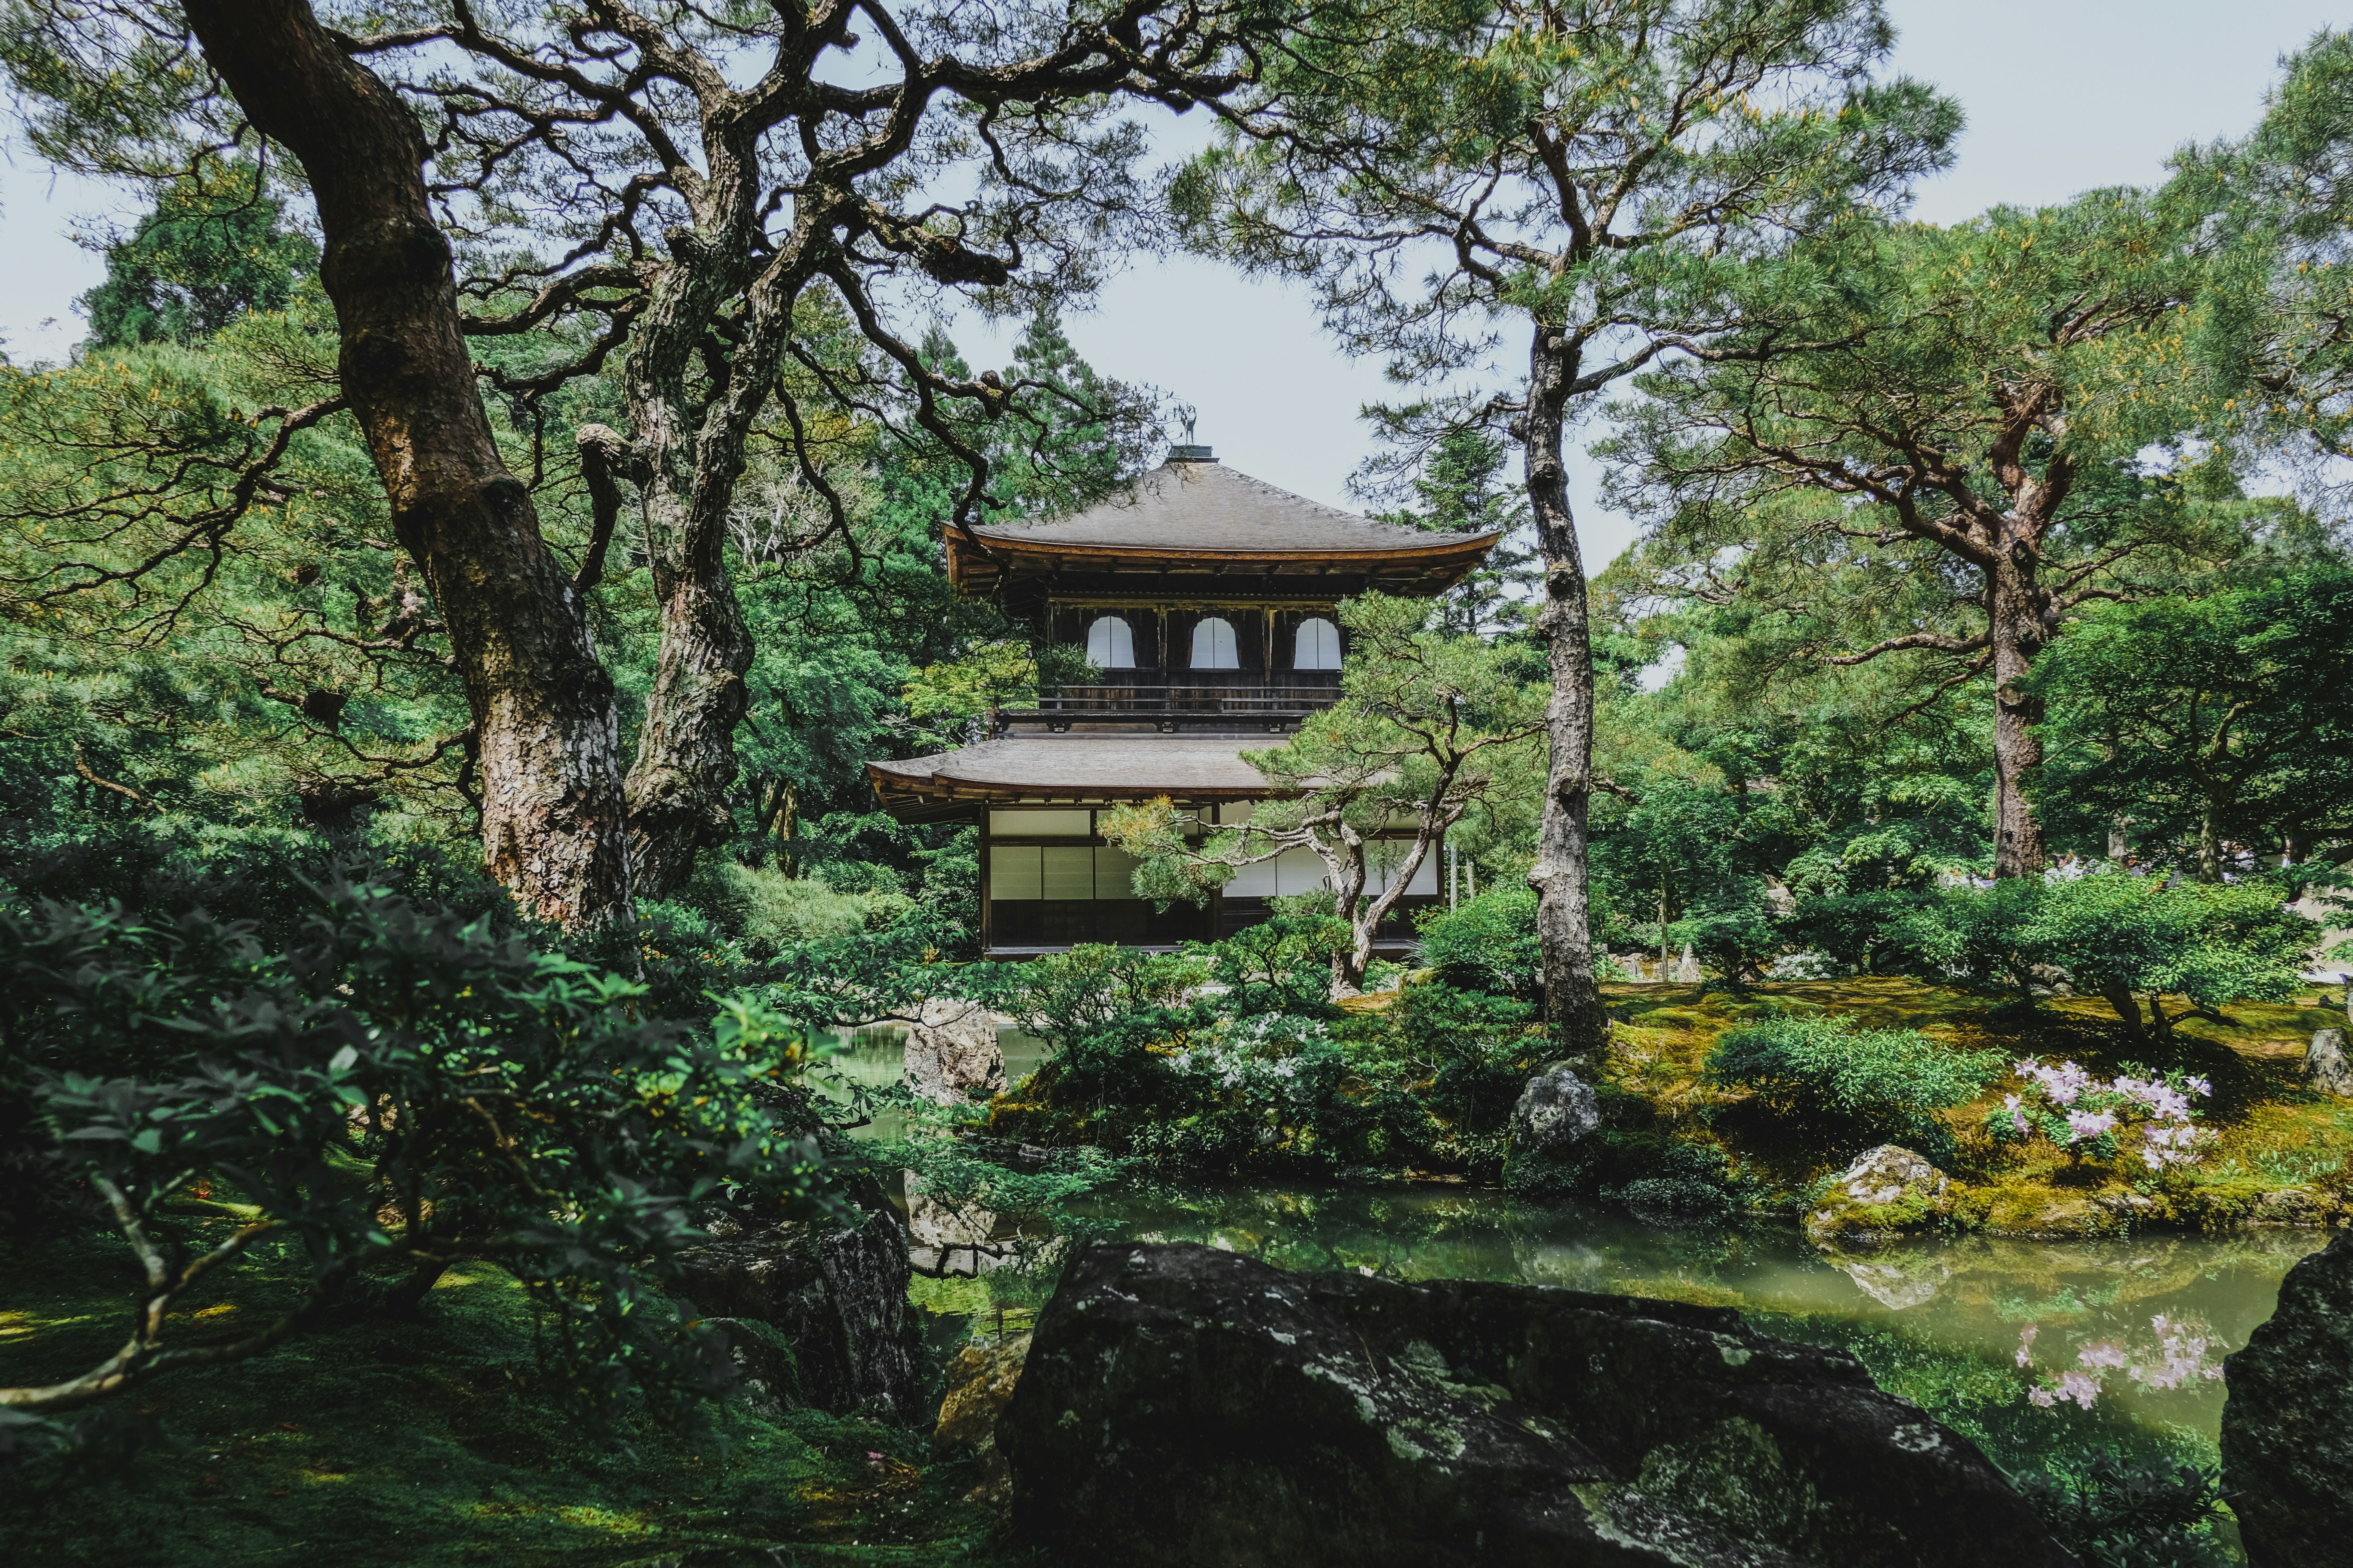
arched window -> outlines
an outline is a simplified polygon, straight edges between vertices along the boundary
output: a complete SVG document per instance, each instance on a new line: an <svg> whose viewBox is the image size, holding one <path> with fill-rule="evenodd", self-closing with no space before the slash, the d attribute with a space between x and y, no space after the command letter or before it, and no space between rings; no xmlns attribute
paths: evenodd
<svg viewBox="0 0 2353 1568"><path fill-rule="evenodd" d="M1195 626L1192 638L1191 668L1197 669L1239 669L1238 647L1235 631L1230 623L1221 617L1206 617Z"/></svg>
<svg viewBox="0 0 2353 1568"><path fill-rule="evenodd" d="M1309 617L1298 626L1295 647L1294 668L1301 670L1338 670L1341 667L1341 647L1338 628L1330 621L1322 617Z"/></svg>
<svg viewBox="0 0 2353 1568"><path fill-rule="evenodd" d="M1105 669L1135 668L1133 630L1123 617L1105 616L1094 620L1089 627L1087 641L1087 657L1090 663Z"/></svg>

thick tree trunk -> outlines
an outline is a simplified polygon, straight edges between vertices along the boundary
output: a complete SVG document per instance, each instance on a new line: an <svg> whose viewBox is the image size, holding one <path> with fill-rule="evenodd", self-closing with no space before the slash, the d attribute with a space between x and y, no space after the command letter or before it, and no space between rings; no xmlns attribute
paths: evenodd
<svg viewBox="0 0 2353 1568"><path fill-rule="evenodd" d="M733 736L748 706L745 680L755 650L724 560L727 524L750 431L770 394L805 268L771 272L748 289L737 342L722 361L709 357L711 323L755 263L760 192L754 152L739 127L703 140L711 167L698 202L695 234L676 241L624 369L634 454L644 476L647 545L661 620L655 679L626 788L634 871L642 896L668 898L690 879L700 847L723 841L731 831L726 792L738 774ZM704 368L702 418L695 422L688 376L699 362ZM810 195L804 192L797 255L809 249Z"/></svg>
<svg viewBox="0 0 2353 1568"><path fill-rule="evenodd" d="M730 826L725 793L739 771L732 738L748 706L745 681L754 647L733 589L723 552L723 525L705 524L680 497L650 497L649 552L661 618L656 672L636 757L626 780L631 855L640 892L650 899L671 896L691 879L699 848L725 839ZM733 499L730 482L721 506Z"/></svg>
<svg viewBox="0 0 2353 1568"><path fill-rule="evenodd" d="M1999 555L1988 575L1988 604L1996 697L1994 745L1996 775L1994 874L1997 879L2041 876L2045 859L2042 830L2025 788L2043 760L2043 747L2034 729L2043 716L2043 702L2021 686L2046 641L2045 595L2036 581L2031 560L2021 548Z"/></svg>
<svg viewBox="0 0 2353 1568"><path fill-rule="evenodd" d="M531 496L500 459L461 332L448 244L431 216L423 180L424 138L406 106L376 77L343 56L304 0L188 0L184 10L206 55L255 127L287 146L301 162L315 193L325 246L321 276L339 317L342 380L385 488L398 540L423 569L442 615L479 734L483 846L488 867L532 915L576 929L628 912L631 889L620 784L615 688L597 658L580 595L541 536Z"/></svg>
<svg viewBox="0 0 2353 1568"><path fill-rule="evenodd" d="M1560 336L1540 322L1534 331L1528 404L1523 437L1526 482L1546 574L1546 601L1535 626L1547 648L1552 683L1547 721L1550 758L1535 858L1527 879L1539 894L1538 922L1546 1020L1556 1049L1589 1082L1597 1078L1608 1056L1609 1032L1592 965L1588 858L1595 696L1586 575L1567 490L1563 454L1565 409L1571 370Z"/></svg>

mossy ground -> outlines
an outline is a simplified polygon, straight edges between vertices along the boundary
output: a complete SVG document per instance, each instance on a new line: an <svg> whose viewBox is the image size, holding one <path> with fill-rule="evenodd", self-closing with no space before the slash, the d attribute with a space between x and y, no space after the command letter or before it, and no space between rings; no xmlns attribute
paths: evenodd
<svg viewBox="0 0 2353 1568"><path fill-rule="evenodd" d="M1718 1144L1782 1201L1840 1168L1857 1150L1828 1146L1818 1131L1784 1125L1740 1095L1707 1084L1703 1065L1717 1037L1775 1008L1849 1016L1867 1028L1912 1028L1955 1048L2075 1061L2106 1077L2130 1067L2206 1075L2215 1092L2200 1108L2218 1141L2199 1163L2156 1182L2125 1162L2080 1162L2044 1142L1998 1145L1983 1129L1984 1117L2015 1084L1998 1079L1978 1100L1947 1114L1959 1148L1953 1215L1961 1227L2012 1234L2099 1235L2152 1224L2212 1230L2247 1223L2324 1223L2352 1206L2347 1168L2353 1148L2353 1104L2308 1091L2300 1080L2302 1053L2315 1030L2345 1024L2336 1000L2314 993L2287 1005L2235 1005L2220 1020L2184 1019L2167 1041L2134 1040L2102 1000L2048 997L2028 1011L1982 995L1889 977L1760 985L1745 992L1699 985L1608 985L1603 994L1616 1018L1610 1084L1677 1136Z"/></svg>
<svg viewBox="0 0 2353 1568"><path fill-rule="evenodd" d="M185 1564L591 1564L877 1563L992 1561L993 1512L961 1500L978 1479L970 1463L933 1463L926 1436L865 1421L797 1411L768 1420L740 1403L716 1407L709 1432L694 1437L637 1420L599 1437L559 1412L542 1388L525 1292L500 1270L474 1266L445 1279L420 1321L364 1324L307 1338L239 1366L169 1372L126 1397L125 1406L153 1418L164 1436L123 1466L65 1486L44 1475L0 1486L0 1554L13 1563L164 1568ZM7 1258L0 1286L0 1382L21 1384L78 1373L119 1344L134 1279L121 1244L89 1237ZM230 1335L288 1299L296 1280L288 1263L266 1258L237 1274L176 1328L182 1343Z"/></svg>

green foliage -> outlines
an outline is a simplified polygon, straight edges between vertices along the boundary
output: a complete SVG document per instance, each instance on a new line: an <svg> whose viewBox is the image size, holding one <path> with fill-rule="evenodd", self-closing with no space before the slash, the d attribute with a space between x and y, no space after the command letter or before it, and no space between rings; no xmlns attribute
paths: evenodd
<svg viewBox="0 0 2353 1568"><path fill-rule="evenodd" d="M184 342L216 333L247 310L283 311L300 283L318 268L318 247L307 236L286 226L283 202L266 189L253 163L205 160L195 174L165 187L130 233L92 246L105 254L107 279L75 301L90 318L91 333L85 349L117 349L164 340Z"/></svg>
<svg viewBox="0 0 2353 1568"><path fill-rule="evenodd" d="M192 913L171 924L146 922L115 909L58 904L0 911L0 1050L7 1087L31 1100L61 1171L95 1190L148 1273L140 1332L109 1366L127 1384L186 1360L242 1359L341 1313L413 1304L454 1263L494 1260L528 1284L561 1377L558 1395L596 1415L634 1394L666 1408L727 1387L730 1365L719 1342L670 1314L665 1291L680 1250L695 1240L694 1205L720 1194L781 1214L824 1199L820 1155L804 1130L778 1122L769 1100L808 1060L806 1032L745 996L726 1001L707 1031L637 1016L643 986L492 933L482 921L412 904L378 889L344 884L320 889L299 939L281 951L263 947L249 928ZM278 1236L294 1244L308 1264L307 1297L232 1352L191 1352L171 1344L168 1313L194 1311L214 1267ZM205 1250L155 1249L188 1208L236 1221Z"/></svg>
<svg viewBox="0 0 2353 1568"><path fill-rule="evenodd" d="M1433 910L1420 921L1419 959L1451 984L1520 998L1533 998L1541 984L1541 948L1535 927L1537 897L1525 887L1504 887L1485 891L1450 909Z"/></svg>
<svg viewBox="0 0 2353 1568"><path fill-rule="evenodd" d="M2220 879L2226 843L2321 843L2343 835L2353 779L2353 569L2330 563L2305 567L2271 583L2096 609L2055 644L2041 662L2032 683L2049 707L2046 798L2099 828L2127 820L2140 843L2195 845L2193 863L2203 880Z"/></svg>
<svg viewBox="0 0 2353 1568"><path fill-rule="evenodd" d="M1955 1141L1936 1113L1971 1100L2005 1065L1999 1053L1954 1050L1914 1030L1862 1030L1843 1017L1780 1016L1724 1033L1710 1049L1705 1068L1711 1081L1748 1089L1769 1107L1856 1146L1879 1142L1899 1142L1933 1159L1948 1156Z"/></svg>
<svg viewBox="0 0 2353 1568"><path fill-rule="evenodd" d="M2176 883L2110 871L2056 883L2045 890L2016 937L2022 949L2070 971L2078 988L2105 995L2136 1035L2143 1030L2135 995L2147 996L2151 1027L2163 1035L2177 1016L2163 1010L2164 995L2185 995L2197 1012L2210 1014L2231 1001L2283 1001L2302 986L2300 973L2320 933L2315 923L2286 905L2284 889L2265 879L2236 883Z"/></svg>
<svg viewBox="0 0 2353 1568"><path fill-rule="evenodd" d="M2059 1542L2087 1568L2225 1568L2237 1560L2213 1531L2223 1511L2220 1472L2189 1464L2130 1457L2101 1448L2013 1476L2013 1483L2047 1522Z"/></svg>

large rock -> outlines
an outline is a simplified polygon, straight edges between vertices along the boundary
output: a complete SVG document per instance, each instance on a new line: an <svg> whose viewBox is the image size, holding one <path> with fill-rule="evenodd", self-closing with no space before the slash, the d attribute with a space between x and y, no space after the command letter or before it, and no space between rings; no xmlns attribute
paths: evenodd
<svg viewBox="0 0 2353 1568"><path fill-rule="evenodd" d="M2346 1033L2334 1027L2317 1031L2310 1040L2305 1058L2304 1071L2307 1084L2316 1090L2338 1098L2353 1098L2353 1059L2348 1059Z"/></svg>
<svg viewBox="0 0 2353 1568"><path fill-rule="evenodd" d="M726 1331L746 1376L770 1398L840 1414L865 1407L894 1420L913 1421L919 1414L914 1352L918 1336L907 1300L911 1277L906 1234L894 1215L884 1209L854 1226L828 1222L789 1222L756 1228L712 1226L731 1233L683 1255L682 1293L697 1312Z"/></svg>
<svg viewBox="0 0 2353 1568"><path fill-rule="evenodd" d="M1544 1564L1547 1568L2059 1568L2072 1561L1979 1451L1911 1405L1879 1391L1850 1354L1779 1342L1750 1331L1732 1310L1511 1284L1398 1281L1350 1273L1289 1273L1206 1247L1125 1245L1091 1247L1075 1255L1045 1313L997 1437L1012 1468L1015 1532L1060 1563L1289 1568L1308 1564Z"/></svg>
<svg viewBox="0 0 2353 1568"><path fill-rule="evenodd" d="M1032 1341L1027 1333L994 1345L967 1344L949 1367L944 1394L934 1436L936 1450L971 1455L981 1462L982 1479L967 1500L997 1500L1009 1484L1008 1467L996 1439L1000 1418L1019 1381Z"/></svg>
<svg viewBox="0 0 2353 1568"><path fill-rule="evenodd" d="M906 1076L915 1093L937 1104L965 1104L976 1095L984 1098L1002 1093L1007 1088L1004 1058L993 1014L978 1004L950 998L927 999L906 1037L904 1061Z"/></svg>
<svg viewBox="0 0 2353 1568"><path fill-rule="evenodd" d="M1950 1179L1926 1158L1899 1145L1883 1144L1865 1152L1808 1208L1803 1226L1809 1238L1823 1247L1874 1247L1888 1245L1906 1234L1934 1226L1950 1213L1952 1205Z"/></svg>
<svg viewBox="0 0 2353 1568"><path fill-rule="evenodd" d="M1526 1194L1573 1189L1580 1184L1582 1163L1577 1145L1599 1126L1601 1119L1595 1089L1564 1064L1541 1070L1526 1082L1514 1108L1504 1179L1508 1188Z"/></svg>
<svg viewBox="0 0 2353 1568"><path fill-rule="evenodd" d="M2353 1233L2347 1233L2287 1271L2274 1315L2223 1363L2228 1392L2220 1428L2224 1489L2238 1520L2251 1568L2341 1568L2353 1563Z"/></svg>
<svg viewBox="0 0 2353 1568"><path fill-rule="evenodd" d="M1595 1090L1567 1066L1556 1066L1535 1074L1525 1084L1514 1108L1510 1127L1514 1157L1557 1160L1568 1154L1575 1144L1600 1126L1600 1117Z"/></svg>

